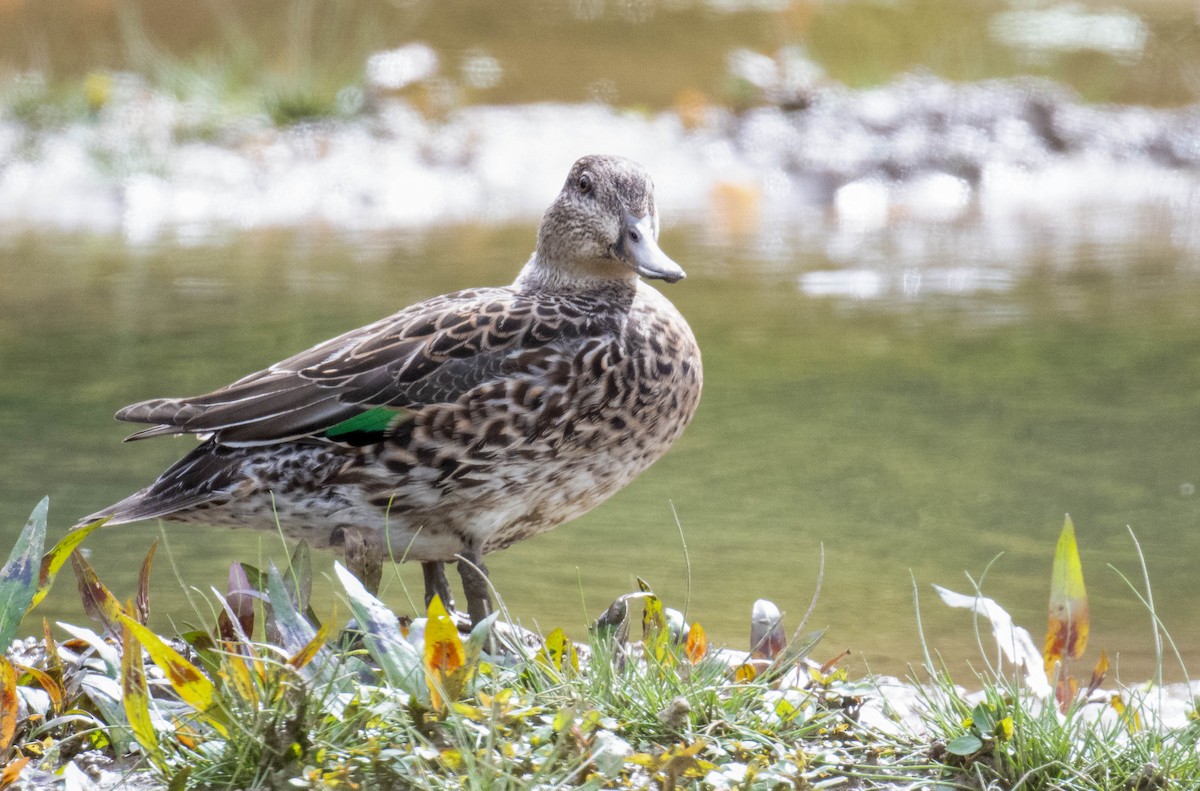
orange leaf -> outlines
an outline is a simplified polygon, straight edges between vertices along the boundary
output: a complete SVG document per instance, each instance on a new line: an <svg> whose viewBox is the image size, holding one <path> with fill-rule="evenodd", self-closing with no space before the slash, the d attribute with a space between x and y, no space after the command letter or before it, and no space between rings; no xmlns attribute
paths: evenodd
<svg viewBox="0 0 1200 791"><path fill-rule="evenodd" d="M1099 658L1093 670L1092 677L1087 690L1085 697L1089 697L1098 689L1105 679L1109 666L1109 661L1106 651L1102 650Z"/></svg>
<svg viewBox="0 0 1200 791"><path fill-rule="evenodd" d="M450 617L439 597L435 595L429 604L425 634L424 664L427 671L427 678L433 708L437 711L444 710L446 702L442 697L443 693L449 698L457 698L466 683L466 659L464 646L453 621Z"/></svg>
<svg viewBox="0 0 1200 791"><path fill-rule="evenodd" d="M1048 623L1043 654L1045 669L1048 676L1053 674L1055 664L1080 657L1085 649L1090 625L1088 604L1073 523L1068 514L1058 541L1053 564Z"/></svg>
<svg viewBox="0 0 1200 791"><path fill-rule="evenodd" d="M14 667L6 657L0 656L0 752L7 751L11 744L15 735L19 711L16 673Z"/></svg>
<svg viewBox="0 0 1200 791"><path fill-rule="evenodd" d="M14 668L23 675L27 675L41 686L50 698L52 709L57 712L61 710L63 699L63 691L61 685L48 673L37 668L14 663Z"/></svg>
<svg viewBox="0 0 1200 791"><path fill-rule="evenodd" d="M689 660L693 664L697 664L706 656L707 650L707 640L705 632L701 625L697 622L692 624L689 630L685 648L686 654Z"/></svg>
<svg viewBox="0 0 1200 791"><path fill-rule="evenodd" d="M43 617L43 632L47 671L57 680L63 679L63 668L61 658L58 653L57 646L52 636L48 620Z"/></svg>
<svg viewBox="0 0 1200 791"><path fill-rule="evenodd" d="M1072 676L1060 676L1056 689L1056 700L1059 705L1060 710L1064 713L1069 709L1071 702L1075 700L1078 696L1078 680Z"/></svg>
<svg viewBox="0 0 1200 791"><path fill-rule="evenodd" d="M6 766L0 774L0 789L7 788L17 781L22 771L31 759L29 756L23 756L15 759Z"/></svg>

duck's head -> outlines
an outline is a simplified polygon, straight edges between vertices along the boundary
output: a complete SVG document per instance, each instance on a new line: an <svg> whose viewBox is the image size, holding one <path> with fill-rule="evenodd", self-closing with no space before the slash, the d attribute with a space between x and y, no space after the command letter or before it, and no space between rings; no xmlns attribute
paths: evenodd
<svg viewBox="0 0 1200 791"><path fill-rule="evenodd" d="M658 247L659 221L650 177L639 164L621 157L593 155L581 158L574 164L559 195L546 211L539 229L536 262L540 268L568 278L575 277L631 280L638 276L675 282L685 277L684 270Z"/></svg>

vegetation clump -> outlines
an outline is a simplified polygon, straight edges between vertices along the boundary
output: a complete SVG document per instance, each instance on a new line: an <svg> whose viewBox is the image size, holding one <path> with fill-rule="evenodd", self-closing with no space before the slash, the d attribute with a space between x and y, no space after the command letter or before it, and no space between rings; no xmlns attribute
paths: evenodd
<svg viewBox="0 0 1200 791"><path fill-rule="evenodd" d="M73 531L45 552L47 502L34 511L0 575L0 639L13 645L0 663L0 786L49 781L84 766L107 787L228 788L822 788L1194 788L1200 780L1197 722L1166 727L1150 701L1155 688L1100 693L1108 665L1104 655L1084 690L1065 668L1086 643L1086 606L1072 528L1058 544L1047 645L1039 658L1029 638L992 600L939 591L948 604L970 608L992 626L1002 650L1023 672L1019 680L994 667L978 677L983 691L968 695L926 658L931 683L905 686L897 698L879 680L851 682L835 658L821 665L809 659L821 633L786 637L778 610L765 600L755 604L749 653L710 647L702 626L667 608L648 586L619 598L591 627L587 644L574 644L561 629L542 637L488 618L463 637L459 619L435 597L420 620L400 619L341 566L334 567L353 621L343 630L317 620L309 601L313 575L306 545L299 544L284 571L234 565L226 593L212 592L205 628L164 637L147 628L153 545L142 564L136 595L122 604L77 549L94 527ZM44 622L41 636L12 642L23 614L37 605L69 558L86 612L100 624L95 630L62 623L63 640Z"/></svg>

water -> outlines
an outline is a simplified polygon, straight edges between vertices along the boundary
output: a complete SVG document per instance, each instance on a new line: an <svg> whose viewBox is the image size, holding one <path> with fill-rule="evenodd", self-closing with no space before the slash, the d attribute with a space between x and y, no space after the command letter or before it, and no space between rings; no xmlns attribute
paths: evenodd
<svg viewBox="0 0 1200 791"><path fill-rule="evenodd" d="M1087 662L1104 646L1129 681L1153 674L1151 619L1120 575L1142 585L1131 528L1143 550L1162 619L1187 659L1200 647L1195 619L1200 417L1200 229L1192 115L1093 107L1047 88L957 86L922 76L872 93L910 71L958 82L1030 74L1054 78L1086 100L1175 107L1196 101L1200 28L1191 3L1044 6L999 2L529 2L497 5L456 2L70 3L0 3L0 232L0 547L9 546L37 499L50 494L52 538L82 516L143 486L192 445L187 438L122 445L115 409L146 397L203 393L314 343L446 290L509 282L532 248L536 218L576 154L611 148L644 160L658 180L666 249L689 270L687 282L663 288L691 321L705 354L706 389L698 417L674 451L614 499L575 523L492 557L493 579L517 619L581 637L588 622L639 575L721 641L744 648L753 600L774 599L794 626L822 580L811 626L830 628L818 658L851 648L853 668L900 673L920 655L913 592L930 642L955 668L978 658L969 617L932 599L931 582L970 593L967 572L1039 639L1044 621L1052 551L1066 511L1078 529L1094 624ZM132 595L141 557L162 536L152 589L155 625L182 625L209 611L196 592L222 586L230 562L283 563L289 549L271 535L146 523L99 531L86 541L101 576L121 598ZM371 53L416 42L437 56L437 73L362 113L364 71ZM265 115L298 106L353 116L343 125L277 128ZM85 621L68 572L38 612L52 620ZM406 567L385 596L401 612L420 596L419 573ZM799 101L822 90L810 112L786 115L760 104ZM317 589L320 614L336 616L332 585Z"/></svg>
<svg viewBox="0 0 1200 791"><path fill-rule="evenodd" d="M696 420L674 451L613 500L575 523L491 557L492 577L516 617L547 629L562 625L577 636L608 602L644 577L677 608L691 595L689 615L732 646L745 644L752 601L774 599L795 624L813 595L823 546L826 566L813 625L830 627L823 652L854 649L853 667L898 672L919 656L912 599L914 578L931 644L955 663L976 655L968 617L931 599L930 582L969 592L964 570L979 579L994 558L983 587L1040 637L1054 542L1067 510L1078 527L1094 622L1092 645L1118 655L1126 678L1148 677L1153 653L1149 619L1111 566L1138 581L1138 562L1126 525L1142 543L1163 618L1186 657L1200 647L1194 614L1200 470L1192 439L1200 430L1195 382L1200 351L1200 266L1186 254L1135 240L984 280L919 262L895 272L898 288L875 297L810 295L813 273L837 273L822 253L797 249L787 262L744 254L738 243L716 244L697 227L673 226L661 242L690 272L686 282L663 287L692 323L705 355L706 389ZM117 407L145 397L204 392L320 340L431 295L464 286L508 282L532 246L532 227L465 227L414 235L382 234L352 238L288 231L231 236L202 245L138 248L94 237L27 236L0 245L0 371L0 431L6 439L0 462L0 539L7 545L38 498L50 494L53 537L79 517L144 485L192 444L186 439L120 444L127 428L109 419ZM184 589L222 586L231 561L284 562L287 550L275 536L167 524L152 588L158 623L196 621ZM101 577L123 598L132 594L141 557L161 527L149 524L104 529L87 540ZM50 619L84 620L68 572L41 610ZM402 585L392 580L385 598L411 612ZM406 566L402 580L419 599L419 575ZM319 555L319 569L327 572L333 556Z"/></svg>

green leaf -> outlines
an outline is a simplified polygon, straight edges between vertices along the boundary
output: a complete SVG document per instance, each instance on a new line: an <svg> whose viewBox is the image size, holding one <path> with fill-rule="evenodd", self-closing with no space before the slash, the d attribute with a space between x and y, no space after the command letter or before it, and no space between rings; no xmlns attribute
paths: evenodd
<svg viewBox="0 0 1200 791"><path fill-rule="evenodd" d="M963 756L969 756L978 752L983 746L982 740L977 736L973 734L964 734L949 742L946 746L947 752L954 755Z"/></svg>
<svg viewBox="0 0 1200 791"><path fill-rule="evenodd" d="M1090 627L1089 608L1073 522L1067 514L1056 548L1052 569L1052 580L1049 604L1048 624L1043 652L1046 674L1053 675L1055 664L1080 657L1085 649Z"/></svg>
<svg viewBox="0 0 1200 791"><path fill-rule="evenodd" d="M301 655L318 636L318 632L300 613L289 596L288 589L275 565L270 564L267 576L267 592L270 605L270 617L267 624L274 626L271 630L277 638L281 647L291 656ZM323 686L333 684L336 679L335 657L327 646L322 644L315 652L312 660L299 670L302 676Z"/></svg>
<svg viewBox="0 0 1200 791"><path fill-rule="evenodd" d="M5 651L13 640L23 616L32 605L36 594L47 525L48 497L42 499L31 514L0 573L0 652Z"/></svg>
<svg viewBox="0 0 1200 791"><path fill-rule="evenodd" d="M346 591L351 609L363 634L363 639L369 653L383 671L389 683L425 704L429 704L429 693L425 681L422 658L416 649L403 638L396 616L381 601L367 591L360 581L339 562L334 562L335 573Z"/></svg>

